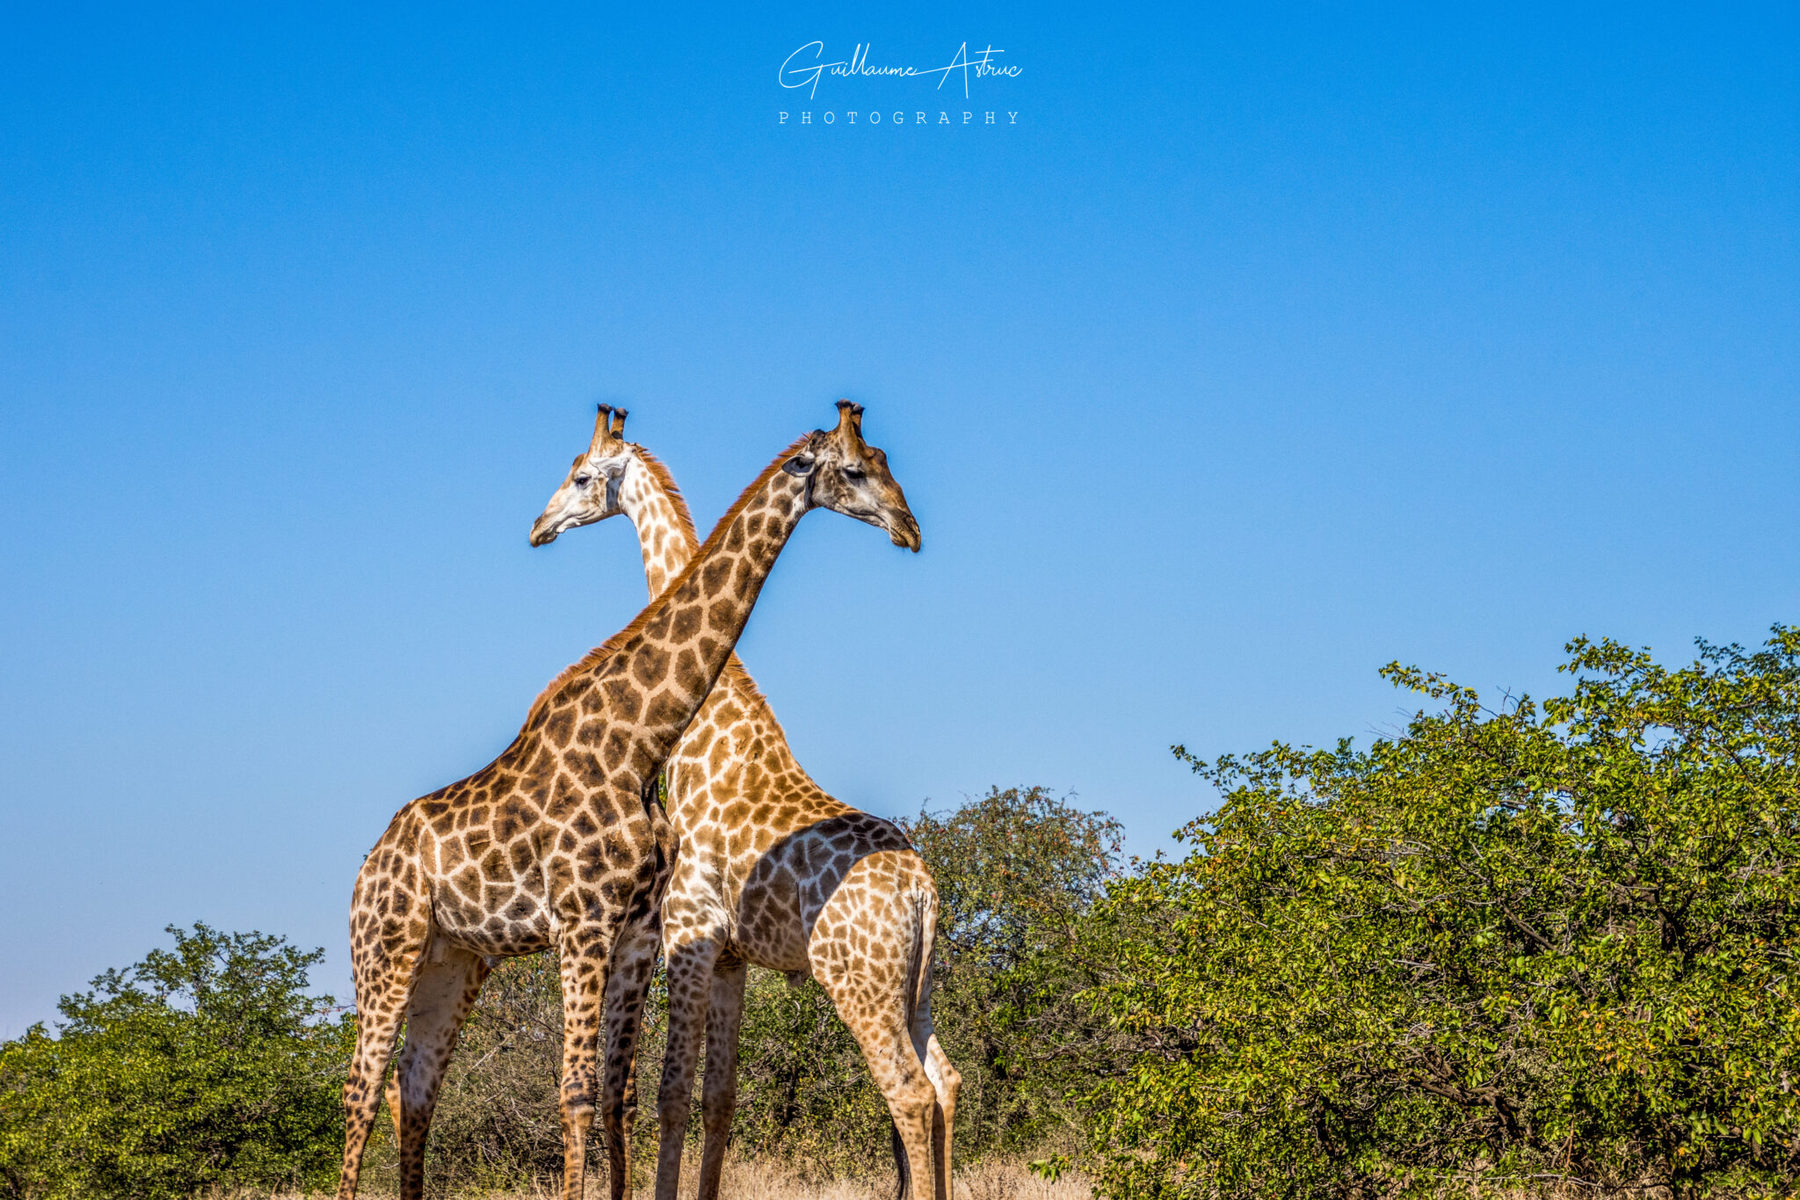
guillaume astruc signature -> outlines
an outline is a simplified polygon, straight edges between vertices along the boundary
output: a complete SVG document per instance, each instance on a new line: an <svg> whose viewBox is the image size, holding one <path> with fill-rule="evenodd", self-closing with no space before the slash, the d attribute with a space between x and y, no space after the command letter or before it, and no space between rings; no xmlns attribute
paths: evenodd
<svg viewBox="0 0 1800 1200"><path fill-rule="evenodd" d="M824 41L813 41L801 46L785 59L777 75L781 86L792 89L809 88L809 99L815 99L820 78L827 74L842 77L938 77L937 90L955 73L960 72L966 100L970 94L970 80L988 77L1015 78L1023 69L1015 65L1002 65L997 58L1005 52L989 46L971 56L966 42L962 43L948 64L942 67L920 68L910 65L872 65L869 61L870 46L858 43L849 59L827 62L823 60Z"/></svg>

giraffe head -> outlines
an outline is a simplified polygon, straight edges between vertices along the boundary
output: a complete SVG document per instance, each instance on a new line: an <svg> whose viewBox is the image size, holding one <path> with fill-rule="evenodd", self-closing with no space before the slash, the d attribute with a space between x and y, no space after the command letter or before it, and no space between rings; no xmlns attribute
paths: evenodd
<svg viewBox="0 0 1800 1200"><path fill-rule="evenodd" d="M532 527L529 541L534 546L546 545L566 530L602 520L622 512L620 495L626 471L635 460L635 447L622 438L627 411L600 404L595 430L589 448L575 458L566 477Z"/></svg>
<svg viewBox="0 0 1800 1200"><path fill-rule="evenodd" d="M864 442L860 427L863 406L840 399L838 425L831 431L813 431L803 448L784 463L782 469L807 481L809 506L825 507L878 527L888 534L893 544L917 552L921 546L921 532L901 488L889 470L885 452Z"/></svg>

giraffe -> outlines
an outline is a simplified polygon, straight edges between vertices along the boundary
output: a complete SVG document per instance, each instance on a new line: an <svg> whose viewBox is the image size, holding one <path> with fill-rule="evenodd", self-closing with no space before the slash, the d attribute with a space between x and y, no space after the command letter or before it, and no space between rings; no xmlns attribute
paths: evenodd
<svg viewBox="0 0 1800 1200"><path fill-rule="evenodd" d="M359 1017L357 1045L344 1089L346 1138L339 1197L354 1198L362 1155L381 1098L380 1086L402 1024L407 1035L386 1093L399 1141L401 1197L421 1197L425 1140L443 1073L460 1028L489 970L500 958L557 949L565 1014L561 1091L565 1200L582 1197L586 1136L593 1119L598 1034L610 960L623 931L650 928L674 845L654 790L664 762L724 668L769 572L799 520L813 507L831 508L882 528L896 545L917 551L921 535L898 482L841 420L835 431L805 434L776 457L743 492L684 570L626 628L560 674L534 702L515 741L486 768L402 807L363 863L353 893L349 927ZM588 471L612 484L624 470L624 458L589 457ZM621 1148L610 1147L614 1197L628 1187ZM629 1060L631 1036L612 1049Z"/></svg>
<svg viewBox="0 0 1800 1200"><path fill-rule="evenodd" d="M715 1200L735 1102L736 1060L746 963L782 970L796 983L810 972L821 981L861 1048L894 1118L901 1196L932 1160L935 1200L948 1200L951 1140L959 1077L933 1034L929 1007L930 965L938 901L930 871L897 826L846 805L824 792L797 762L769 705L734 654L700 712L670 756L666 769L668 811L680 845L662 907L670 999L670 1026L658 1102L660 1141L656 1197L671 1200L676 1194L698 1049L704 1031L708 1061L702 1103L705 1136L698 1197ZM533 544L546 544L563 531L622 513L636 526L648 588L655 596L680 574L699 544L690 513L666 467L643 447L623 441L623 412L599 428L532 529ZM626 462L616 486L600 484L592 460ZM843 402L841 420L859 437L861 408ZM866 469L882 470L882 453L871 449Z"/></svg>

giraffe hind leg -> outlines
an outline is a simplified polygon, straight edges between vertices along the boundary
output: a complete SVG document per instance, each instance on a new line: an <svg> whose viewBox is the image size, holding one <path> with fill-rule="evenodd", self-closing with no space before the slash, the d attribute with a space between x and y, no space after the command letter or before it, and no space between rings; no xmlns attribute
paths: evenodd
<svg viewBox="0 0 1800 1200"><path fill-rule="evenodd" d="M961 1076L950 1062L932 1028L928 1004L922 1007L912 1026L913 1044L922 1061L935 1094L932 1130L932 1151L934 1166L934 1194L937 1200L948 1200L951 1195L952 1141L955 1114Z"/></svg>
<svg viewBox="0 0 1800 1200"><path fill-rule="evenodd" d="M355 1200L362 1159L381 1101L381 1085L411 996L415 972L425 946L428 920L412 895L402 888L393 888L387 897L393 915L380 919L359 904L354 904L351 930L357 1006L357 1043L343 1091L346 1131L338 1195L341 1200Z"/></svg>
<svg viewBox="0 0 1800 1200"><path fill-rule="evenodd" d="M934 1125L937 1109L936 1094L900 1022L892 1022L890 1027L869 1029L866 1037L858 1036L867 1060L886 1101L898 1139L897 1166L901 1168L897 1197L917 1197L917 1183L930 1175ZM937 1200L948 1200L941 1192Z"/></svg>
<svg viewBox="0 0 1800 1200"><path fill-rule="evenodd" d="M877 874L865 858L845 879L815 926L811 948L813 969L858 1041L876 1083L885 1097L893 1120L899 1197L917 1196L930 1178L929 1194L937 1200L950 1200L951 1139L959 1077L933 1035L929 1001L937 900L928 873L895 879ZM847 930L853 926L866 932L861 951L854 950Z"/></svg>
<svg viewBox="0 0 1800 1200"><path fill-rule="evenodd" d="M938 1097L926 1063L914 1047L908 1012L905 964L894 957L850 957L846 941L818 945L813 957L815 972L860 1046L875 1083L886 1101L892 1119L899 1197L915 1195L918 1182L934 1177L930 1171Z"/></svg>
<svg viewBox="0 0 1800 1200"><path fill-rule="evenodd" d="M401 1200L419 1200L423 1195L425 1148L430 1124L444 1074L462 1026L490 969L486 959L468 950L435 939L417 976L407 1009L404 1042L387 1091L398 1144Z"/></svg>
<svg viewBox="0 0 1800 1200"><path fill-rule="evenodd" d="M935 886L927 893L919 893L914 905L914 959L911 986L912 1005L909 1031L915 1052L923 1066L935 1094L932 1133L934 1172L934 1194L937 1200L951 1200L952 1138L961 1076L949 1060L934 1032L930 1003L932 958L935 938L936 910Z"/></svg>

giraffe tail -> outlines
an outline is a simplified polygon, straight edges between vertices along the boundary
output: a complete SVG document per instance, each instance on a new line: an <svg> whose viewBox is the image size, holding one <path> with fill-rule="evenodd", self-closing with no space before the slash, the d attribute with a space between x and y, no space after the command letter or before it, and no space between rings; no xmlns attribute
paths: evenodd
<svg viewBox="0 0 1800 1200"><path fill-rule="evenodd" d="M931 981L930 966L935 928L934 895L915 890L911 896L910 931L906 961L904 1005L906 1028L910 1037L916 1031L921 1009L928 1010ZM911 1186L909 1162L899 1128L895 1126L891 1128L893 1152L899 1179L896 1200L906 1200ZM920 1068L924 1067L922 1044L914 1037L914 1044L921 1054Z"/></svg>
<svg viewBox="0 0 1800 1200"><path fill-rule="evenodd" d="M910 1032L919 1020L921 1011L928 1012L931 985L930 966L935 936L935 894L919 889L912 894L911 933L906 966L906 1020Z"/></svg>
<svg viewBox="0 0 1800 1200"><path fill-rule="evenodd" d="M903 1140L897 1125L890 1123L891 1145L899 1180L895 1200L906 1200L910 1185L908 1161Z"/></svg>

